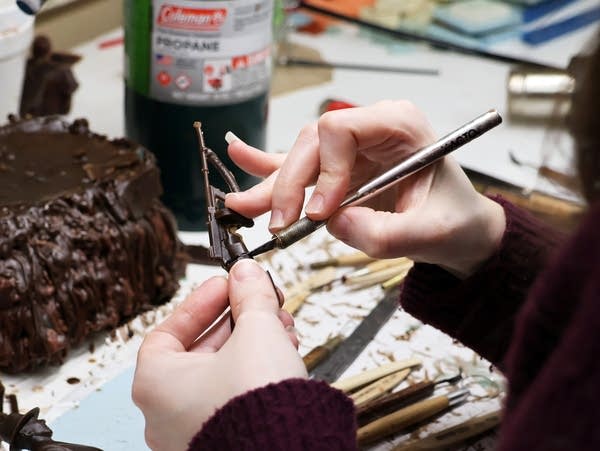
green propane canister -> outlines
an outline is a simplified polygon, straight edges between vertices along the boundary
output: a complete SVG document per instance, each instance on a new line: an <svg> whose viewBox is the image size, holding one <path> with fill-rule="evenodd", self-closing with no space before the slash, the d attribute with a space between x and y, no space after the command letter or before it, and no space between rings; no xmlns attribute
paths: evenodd
<svg viewBox="0 0 600 451"><path fill-rule="evenodd" d="M125 0L125 130L128 137L150 149L157 157L164 191L162 200L176 215L179 230L206 230L205 198L197 140L193 127L194 121L201 121L206 145L214 150L235 175L242 190L252 186L258 180L239 169L227 156L224 134L230 130L247 143L261 149L265 146L271 67L273 0ZM213 170L211 183L227 192L226 187Z"/></svg>

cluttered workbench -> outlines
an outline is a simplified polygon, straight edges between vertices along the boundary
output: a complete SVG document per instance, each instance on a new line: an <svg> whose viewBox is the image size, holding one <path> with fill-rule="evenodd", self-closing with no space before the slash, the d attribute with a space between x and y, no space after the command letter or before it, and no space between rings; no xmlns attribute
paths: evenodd
<svg viewBox="0 0 600 451"><path fill-rule="evenodd" d="M553 203L566 216L577 216L580 202L575 194L540 174L539 167L552 167L557 172L568 171L570 140L563 129L511 118L506 87L512 66L502 61L433 48L420 42L408 42L349 23L335 22L320 30L289 29L279 44L279 53L288 59L275 68L270 105L266 152L284 152L290 148L303 125L315 121L328 98L356 105L367 105L383 99L409 99L423 110L440 136L492 108L505 118L503 125L454 153L457 159L488 192L495 186L531 207L531 192ZM221 268L190 263L176 295L170 302L140 316L110 334L99 334L87 345L73 351L63 365L23 376L1 375L8 393L16 394L22 411L38 405L58 438L116 451L145 449L142 416L131 400L130 391L136 352L145 333L167 316L194 286L211 276L225 274ZM460 382L440 383L438 394L445 395L453 386L470 390L466 402L408 431L369 445L370 450L402 449L403 445L487 414L487 435L466 440L461 449L493 449L495 425L505 389L502 376L475 353L430 326L424 325L403 311L389 308L364 349L336 378L343 382L374 368L393 368L387 372L397 377L390 387L405 388L410 383L462 375ZM381 263L365 275L355 272L372 263L322 230L286 249L268 253L258 259L285 293L289 309L293 311L300 340L300 353L305 356L316 347L340 337L348 338L374 308L396 296L397 283L410 267L410 261L394 262L394 272ZM87 117L93 130L111 137L124 136L122 29L115 29L71 50L82 57L73 70L79 84L69 117ZM591 35L590 26L539 47L538 61L562 68ZM240 230L249 248L268 240L267 217L262 215L251 229ZM180 239L187 244L208 245L207 232L179 232ZM314 65L290 64L291 59L308 58L325 64ZM304 13L293 18L305 24ZM361 67L347 67L359 59ZM510 49L508 40L499 45Z"/></svg>

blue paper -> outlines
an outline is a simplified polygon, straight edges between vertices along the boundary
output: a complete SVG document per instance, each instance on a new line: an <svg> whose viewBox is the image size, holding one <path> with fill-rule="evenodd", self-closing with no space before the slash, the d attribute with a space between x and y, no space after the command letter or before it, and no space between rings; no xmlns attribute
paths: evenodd
<svg viewBox="0 0 600 451"><path fill-rule="evenodd" d="M523 33L522 40L531 45L538 45L572 32L589 25L600 20L600 7L595 7L560 21Z"/></svg>
<svg viewBox="0 0 600 451"><path fill-rule="evenodd" d="M100 390L91 394L80 402L79 407L66 413L51 424L50 428L54 431L53 438L57 440L94 446L107 451L145 451L149 449L146 445L144 439L144 417L131 399L131 390L134 372L134 368L130 368L114 379L102 386Z"/></svg>
<svg viewBox="0 0 600 451"><path fill-rule="evenodd" d="M523 11L523 21L526 23L532 22L544 16L552 13L572 3L577 0L548 0L532 6L526 7Z"/></svg>
<svg viewBox="0 0 600 451"><path fill-rule="evenodd" d="M467 0L467 1L455 3L445 6L440 6L435 9L433 16L435 20L442 24L469 35L481 35L516 26L522 24L522 15L520 7L501 2L490 0Z"/></svg>

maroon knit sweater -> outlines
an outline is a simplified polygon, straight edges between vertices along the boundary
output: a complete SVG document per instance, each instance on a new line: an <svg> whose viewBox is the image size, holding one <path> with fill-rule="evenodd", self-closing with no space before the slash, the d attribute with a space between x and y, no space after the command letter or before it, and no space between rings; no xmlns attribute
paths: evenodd
<svg viewBox="0 0 600 451"><path fill-rule="evenodd" d="M405 283L401 303L408 312L458 339L501 368L509 380L509 391L500 436L499 450L562 450L600 450L600 427L596 424L600 416L600 235L597 231L600 224L600 204L594 206L573 238L560 250L562 237L521 210L497 199L505 207L507 228L499 250L469 280L461 281L434 265L416 264ZM189 450L341 450L356 449L353 403L340 392L320 382L292 379L255 390L232 400L207 421L191 442Z"/></svg>

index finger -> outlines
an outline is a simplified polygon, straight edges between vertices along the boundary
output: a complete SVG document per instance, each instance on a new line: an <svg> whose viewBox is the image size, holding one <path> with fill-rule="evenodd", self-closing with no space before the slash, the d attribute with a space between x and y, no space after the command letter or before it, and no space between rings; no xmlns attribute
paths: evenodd
<svg viewBox="0 0 600 451"><path fill-rule="evenodd" d="M358 153L363 151L367 160L378 161L390 166L409 148L414 150L430 139L429 126L420 113L409 101L384 101L367 107L344 109L325 113L320 119L318 123L320 170L315 189L309 202L306 207L306 213L314 220L327 219L332 215L346 196Z"/></svg>
<svg viewBox="0 0 600 451"><path fill-rule="evenodd" d="M297 219L300 215L304 200L305 188L314 182L318 173L319 164L318 139L316 124L311 124L303 128L283 163L274 182L272 190L272 208L269 229L274 232L290 224Z"/></svg>

